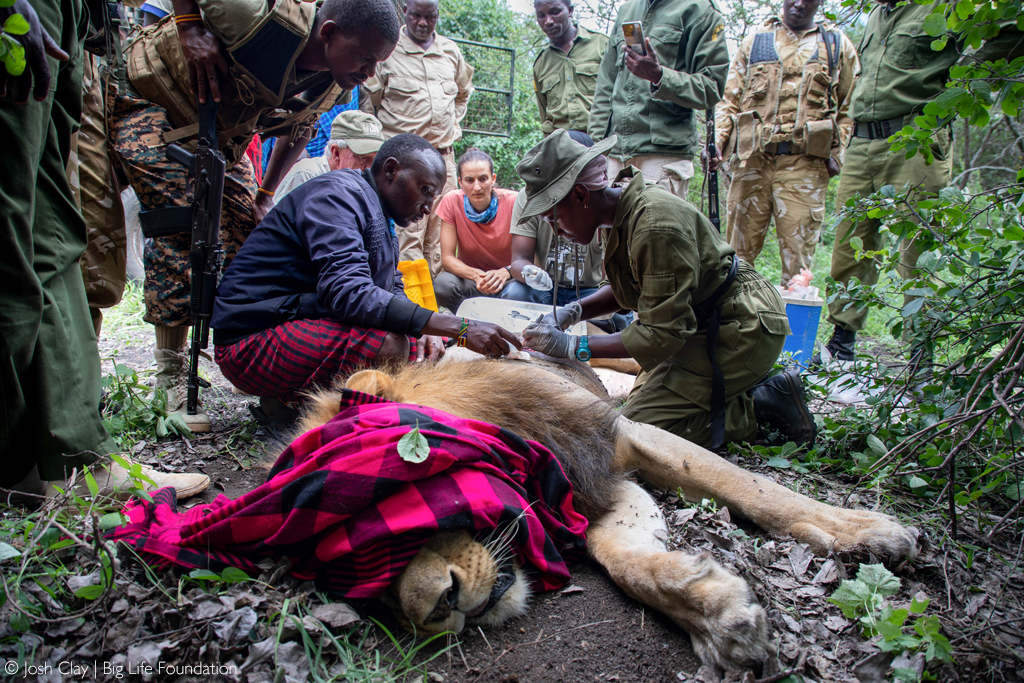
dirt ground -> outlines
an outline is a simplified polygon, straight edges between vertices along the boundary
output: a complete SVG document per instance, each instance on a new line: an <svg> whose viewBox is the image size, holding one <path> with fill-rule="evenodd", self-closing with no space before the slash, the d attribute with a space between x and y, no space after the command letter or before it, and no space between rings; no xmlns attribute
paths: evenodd
<svg viewBox="0 0 1024 683"><path fill-rule="evenodd" d="M569 587L535 597L530 612L499 629L475 629L416 648L381 604L356 601L353 614L268 564L260 582L207 589L174 570L149 571L122 557L127 578L85 617L20 634L10 627L11 610L0 611L0 656L39 663L65 661L139 663L202 661L235 669L212 676L175 675L131 677L127 680L222 680L255 682L324 680L386 680L356 675L356 665L341 656L317 658L309 648L328 643L323 630L358 633L356 649L392 661L407 659L420 666L408 681L551 683L671 681L859 681L863 683L890 680L889 657L860 636L857 626L826 600L859 567L852 557L813 557L806 547L765 533L709 503L692 506L669 492L654 492L669 521L671 548L708 553L749 582L769 615L774 652L764 671L716 674L701 666L684 631L665 618L624 595L595 565L574 565ZM971 529L971 552L941 536L941 520L915 517L908 503L886 497L881 508L919 526L931 538L932 552L911 565L893 568L901 584L891 604L905 607L914 596L931 598L928 614L937 614L954 649L956 664L930 668L939 681L1018 681L1017 668L1024 658L1020 625L1024 622L1024 576L1015 539L985 538ZM211 501L216 495L238 496L261 483L274 443L247 413L251 397L235 395L212 363L205 364L214 388L204 394L215 431L195 439L141 440L130 449L135 460L169 471L203 471L213 479L213 487L185 506ZM852 480L761 467L759 457L732 456L738 463L832 505L875 508L880 502L875 492L856 488ZM150 328L131 325L101 339L101 355L141 371L152 367ZM115 680L113 674L92 671L76 678L37 675L35 680ZM282 614L305 618L306 638ZM911 669L924 665L916 660L896 663ZM72 576L66 580L88 581L90 576Z"/></svg>

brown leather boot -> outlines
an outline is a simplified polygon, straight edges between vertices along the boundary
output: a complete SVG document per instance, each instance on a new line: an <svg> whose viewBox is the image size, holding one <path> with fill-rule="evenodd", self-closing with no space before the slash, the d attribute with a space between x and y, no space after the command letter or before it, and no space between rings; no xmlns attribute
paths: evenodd
<svg viewBox="0 0 1024 683"><path fill-rule="evenodd" d="M188 355L185 349L185 343L189 327L172 328L158 325L156 331L157 344L154 356L157 362L157 369L154 381L154 389L164 389L167 396L167 413L178 413L193 433L208 433L211 429L211 422L200 401L195 415L188 415L186 408L188 377Z"/></svg>

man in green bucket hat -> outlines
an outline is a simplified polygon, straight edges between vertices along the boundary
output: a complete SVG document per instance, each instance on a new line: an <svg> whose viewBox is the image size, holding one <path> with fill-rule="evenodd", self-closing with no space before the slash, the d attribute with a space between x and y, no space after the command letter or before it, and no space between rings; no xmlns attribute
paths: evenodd
<svg viewBox="0 0 1024 683"><path fill-rule="evenodd" d="M600 228L605 246L604 268L610 284L588 297L542 317L523 331L525 345L551 356L585 361L592 357L634 357L642 369L623 409L626 416L664 429L702 446L716 448L727 442L753 439L759 425L772 428L798 444L812 444L816 431L796 370L765 379L780 354L790 331L783 301L772 284L741 260L697 208L657 186L646 183L639 169L626 167L609 186L605 154L615 143L614 136L588 148L572 140L566 131L557 131L529 151L516 169L526 184L527 201L521 219L544 215L557 233L578 244L588 244ZM570 335L563 330L579 321L622 310L634 310L637 319L620 333L597 337Z"/></svg>

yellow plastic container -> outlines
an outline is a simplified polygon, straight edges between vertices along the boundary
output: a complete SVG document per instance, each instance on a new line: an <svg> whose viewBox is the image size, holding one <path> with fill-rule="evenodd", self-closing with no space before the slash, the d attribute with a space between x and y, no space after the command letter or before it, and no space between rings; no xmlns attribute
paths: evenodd
<svg viewBox="0 0 1024 683"><path fill-rule="evenodd" d="M424 258L411 261L400 261L397 266L403 277L403 284L405 293L411 301L423 307L437 312L438 310L428 263Z"/></svg>

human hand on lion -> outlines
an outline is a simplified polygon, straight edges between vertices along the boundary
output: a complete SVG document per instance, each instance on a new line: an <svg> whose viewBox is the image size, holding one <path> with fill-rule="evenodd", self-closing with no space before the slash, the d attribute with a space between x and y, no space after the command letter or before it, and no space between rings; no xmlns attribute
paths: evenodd
<svg viewBox="0 0 1024 683"><path fill-rule="evenodd" d="M579 344L579 336L568 334L551 325L534 322L523 330L524 343L533 350L557 358L565 358L574 357Z"/></svg>
<svg viewBox="0 0 1024 683"><path fill-rule="evenodd" d="M522 344L514 334L497 325L480 321L469 321L465 336L466 342L465 346L476 353L492 356L503 356L509 354L513 347L522 350Z"/></svg>
<svg viewBox="0 0 1024 683"><path fill-rule="evenodd" d="M441 337L430 335L424 335L416 341L417 355L416 362L420 362L427 360L432 362L438 360L444 356L445 350L444 342Z"/></svg>
<svg viewBox="0 0 1024 683"><path fill-rule="evenodd" d="M555 313L546 313L539 317L533 324L542 325L549 325L557 328L560 330L565 330L580 321L582 317L582 306L579 301L574 301L566 306L559 308Z"/></svg>

